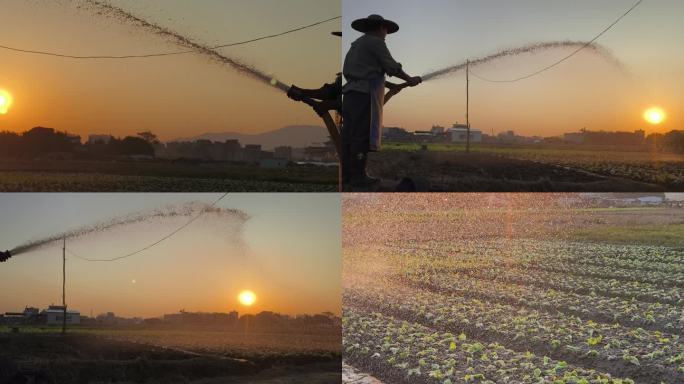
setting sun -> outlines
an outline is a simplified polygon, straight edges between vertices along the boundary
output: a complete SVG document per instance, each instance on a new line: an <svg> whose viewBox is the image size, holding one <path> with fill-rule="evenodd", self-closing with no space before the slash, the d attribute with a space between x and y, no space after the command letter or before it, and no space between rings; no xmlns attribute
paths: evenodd
<svg viewBox="0 0 684 384"><path fill-rule="evenodd" d="M663 109L657 107L653 107L646 110L643 115L644 119L649 123L655 125L659 124L665 120L666 115Z"/></svg>
<svg viewBox="0 0 684 384"><path fill-rule="evenodd" d="M12 98L10 94L7 91L0 89L0 114L5 114L7 113L12 102Z"/></svg>
<svg viewBox="0 0 684 384"><path fill-rule="evenodd" d="M243 290L245 291L240 292L238 296L238 299L241 304L246 306L250 306L254 304L256 300L256 296L254 292L247 290Z"/></svg>

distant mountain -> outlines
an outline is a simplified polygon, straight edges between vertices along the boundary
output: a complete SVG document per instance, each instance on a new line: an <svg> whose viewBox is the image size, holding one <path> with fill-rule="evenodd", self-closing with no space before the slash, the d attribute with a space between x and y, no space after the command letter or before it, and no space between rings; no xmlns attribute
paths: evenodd
<svg viewBox="0 0 684 384"><path fill-rule="evenodd" d="M287 126L282 128L258 134L246 134L233 132L213 133L207 133L193 137L170 140L170 142L188 141L207 140L221 142L228 140L237 139L242 145L251 144L260 144L264 150L271 150L276 147L281 146L289 146L299 148L322 143L328 141L328 134L326 128L319 126Z"/></svg>

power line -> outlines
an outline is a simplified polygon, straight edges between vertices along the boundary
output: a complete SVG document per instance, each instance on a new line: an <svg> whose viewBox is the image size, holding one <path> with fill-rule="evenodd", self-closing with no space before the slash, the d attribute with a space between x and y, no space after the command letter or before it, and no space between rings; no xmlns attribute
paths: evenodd
<svg viewBox="0 0 684 384"><path fill-rule="evenodd" d="M490 79L479 75L471 71L471 74L477 78L483 81L497 83L511 83L527 79L537 75L546 71L564 62L591 45L628 15L644 1L642 0L638 0L633 6L591 40L571 53L556 62L530 74L518 78L505 80Z"/></svg>
<svg viewBox="0 0 684 384"><path fill-rule="evenodd" d="M196 215L189 220L181 226L176 229L160 239L144 247L132 252L128 253L124 255L108 259L92 259L77 255L69 249L66 250L66 252L75 257L84 261L93 262L109 262L116 261L136 255L149 249L168 239L187 227L202 216L207 209L213 207L226 197L229 193L224 193L220 198L215 201L208 207L203 209Z"/></svg>
<svg viewBox="0 0 684 384"><path fill-rule="evenodd" d="M44 51L32 50L0 45L0 49L3 49L16 52L72 59L121 59L144 58L157 57L197 53L193 50L175 51L133 55L110 55L84 56L72 55L60 53ZM310 28L341 18L341 15L323 20L317 22L278 33L259 37L243 41L218 45L208 48L212 50L248 44L255 42L285 35Z"/></svg>

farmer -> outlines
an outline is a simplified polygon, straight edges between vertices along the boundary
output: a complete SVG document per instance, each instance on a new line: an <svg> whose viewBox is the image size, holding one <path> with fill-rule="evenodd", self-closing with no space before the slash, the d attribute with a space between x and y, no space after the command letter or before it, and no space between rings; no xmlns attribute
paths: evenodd
<svg viewBox="0 0 684 384"><path fill-rule="evenodd" d="M385 82L385 75L397 77L404 80L408 86L415 86L421 83L421 78L417 76L413 77L404 72L402 65L394 60L385 43L385 37L399 30L399 25L378 15L371 15L366 18L356 20L351 24L352 28L365 34L353 42L345 58L343 72L346 82L343 88L343 98L342 115L343 119L342 134L342 155L343 185L364 188L377 184L380 180L368 176L366 170L368 152L378 151L380 147L383 109L386 86L391 86L389 95L395 95L401 88Z"/></svg>

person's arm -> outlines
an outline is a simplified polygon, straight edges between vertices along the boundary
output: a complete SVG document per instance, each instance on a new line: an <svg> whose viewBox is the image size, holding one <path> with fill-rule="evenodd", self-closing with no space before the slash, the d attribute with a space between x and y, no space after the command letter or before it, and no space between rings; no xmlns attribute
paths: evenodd
<svg viewBox="0 0 684 384"><path fill-rule="evenodd" d="M397 77L407 82L409 86L414 86L420 84L423 80L418 76L411 76L404 71L402 65L393 58L385 42L379 39L376 43L372 50L375 54L383 69L389 76Z"/></svg>

